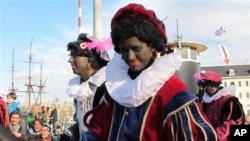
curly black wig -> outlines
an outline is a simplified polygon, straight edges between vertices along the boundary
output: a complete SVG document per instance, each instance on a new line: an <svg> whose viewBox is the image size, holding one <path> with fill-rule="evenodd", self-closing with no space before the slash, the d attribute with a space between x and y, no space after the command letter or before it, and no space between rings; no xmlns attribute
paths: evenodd
<svg viewBox="0 0 250 141"><path fill-rule="evenodd" d="M97 70L107 65L108 61L101 58L101 53L96 51L96 49L88 50L87 48L85 49L80 48L80 43L76 41L72 42L69 42L67 45L67 51L70 51L70 56L82 56L87 57L89 62L92 64L92 68Z"/></svg>
<svg viewBox="0 0 250 141"><path fill-rule="evenodd" d="M140 41L144 42L149 46L159 52L161 52L165 49L165 45L167 42L166 34L164 24L159 20L157 18L152 10L146 10L142 5L134 4L130 4L122 8L116 13L111 22L111 35L114 46L114 50L118 53L120 53L119 46L118 48L119 43L120 43L131 37L137 37Z"/></svg>

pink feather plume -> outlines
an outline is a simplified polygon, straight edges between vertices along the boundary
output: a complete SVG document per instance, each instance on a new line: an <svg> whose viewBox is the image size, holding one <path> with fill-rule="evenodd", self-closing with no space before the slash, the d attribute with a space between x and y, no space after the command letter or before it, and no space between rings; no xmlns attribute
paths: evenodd
<svg viewBox="0 0 250 141"><path fill-rule="evenodd" d="M113 48L113 45L112 40L109 36L108 38L105 38L101 40L95 39L92 40L92 42L87 42L86 45L89 50L91 50L95 48L96 48L96 50L100 52L104 52L108 50Z"/></svg>
<svg viewBox="0 0 250 141"><path fill-rule="evenodd" d="M195 73L194 76L195 81L197 82L202 81L202 78L200 73Z"/></svg>

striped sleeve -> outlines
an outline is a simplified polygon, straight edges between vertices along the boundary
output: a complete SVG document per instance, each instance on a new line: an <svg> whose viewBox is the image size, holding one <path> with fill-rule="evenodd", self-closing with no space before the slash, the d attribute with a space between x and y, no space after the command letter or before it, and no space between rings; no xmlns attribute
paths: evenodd
<svg viewBox="0 0 250 141"><path fill-rule="evenodd" d="M165 130L169 140L182 141L217 141L217 136L215 131L211 125L208 121L204 114L201 110L201 107L197 104L196 99L190 92L186 91L184 91L175 96L166 107L166 117L164 121L163 126Z"/></svg>

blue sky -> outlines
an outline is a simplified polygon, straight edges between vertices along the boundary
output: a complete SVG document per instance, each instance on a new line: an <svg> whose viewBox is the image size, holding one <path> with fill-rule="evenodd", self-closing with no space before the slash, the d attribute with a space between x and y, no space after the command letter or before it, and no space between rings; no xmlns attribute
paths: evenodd
<svg viewBox="0 0 250 141"><path fill-rule="evenodd" d="M11 89L11 78L12 56L13 47L15 47L14 65L15 65L14 77L15 87L20 91L26 91L28 88L24 85L28 83L28 63L30 48L30 44L32 41L32 61L37 62L32 64L32 83L39 86L40 80L40 67L42 62L42 81L46 80L44 91L46 92L42 98L52 99L57 96L63 99L69 98L65 92L68 80L73 76L70 65L67 61L69 56L66 50L66 44L70 41L77 39L78 29L77 25L78 11L77 0L0 0L0 7L0 72L0 94L7 94L10 87ZM191 41L204 44L209 48L201 53L198 59L202 66L216 66L224 64L222 56L217 44L224 44L227 46L231 61L231 65L238 65L250 63L250 4L249 0L149 0L102 0L102 37L108 37L110 34L110 22L112 17L119 8L131 2L139 3L143 4L146 8L153 9L158 17L163 20L166 16L168 18L164 21L169 41L173 41L176 34L176 21L178 18L179 24L179 33L181 33L183 41ZM93 0L82 0L82 20L83 24L82 31L93 35ZM220 36L215 36L214 32L221 27L225 28L226 32ZM27 94L19 92L21 101L27 99ZM38 87L34 87L34 91L38 91ZM36 96L34 94L34 101Z"/></svg>

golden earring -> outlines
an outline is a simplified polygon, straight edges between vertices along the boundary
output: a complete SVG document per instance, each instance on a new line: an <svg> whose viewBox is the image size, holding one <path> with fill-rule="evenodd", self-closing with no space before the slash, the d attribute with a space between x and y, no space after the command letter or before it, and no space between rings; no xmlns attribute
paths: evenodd
<svg viewBox="0 0 250 141"><path fill-rule="evenodd" d="M151 57L154 59L156 59L159 55L159 53L157 51L153 50Z"/></svg>

